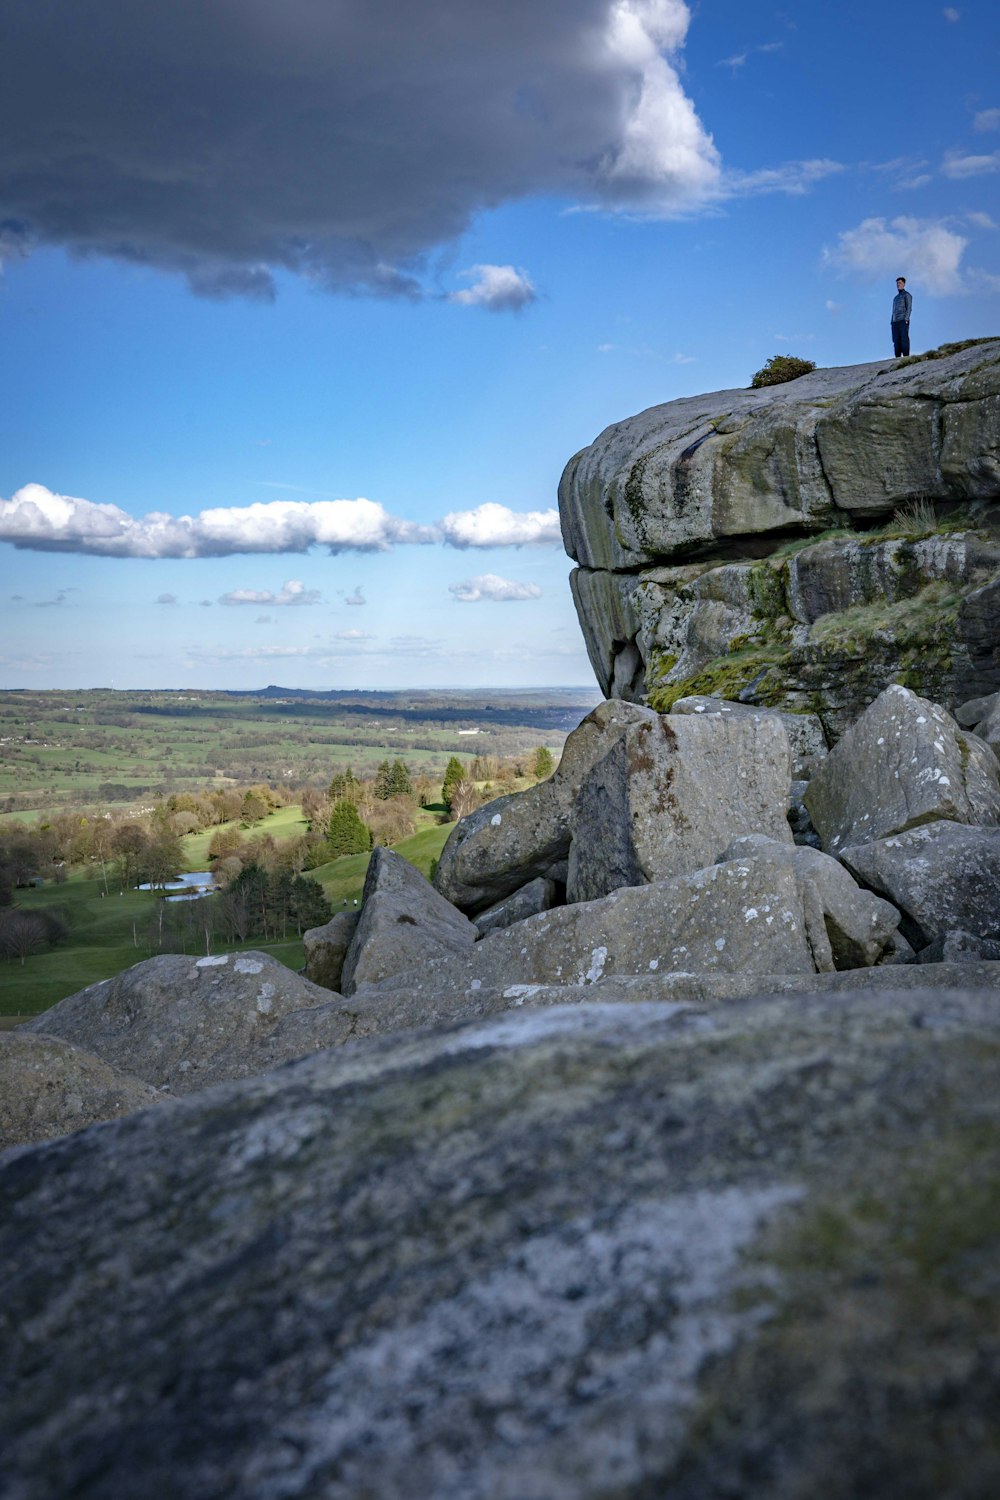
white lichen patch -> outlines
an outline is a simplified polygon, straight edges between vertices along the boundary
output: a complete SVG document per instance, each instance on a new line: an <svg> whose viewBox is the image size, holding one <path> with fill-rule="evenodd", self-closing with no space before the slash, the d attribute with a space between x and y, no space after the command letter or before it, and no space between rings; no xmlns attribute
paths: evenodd
<svg viewBox="0 0 1000 1500"><path fill-rule="evenodd" d="M228 964L228 955L215 955L201 958L196 961L196 968L202 968L224 966Z"/></svg>
<svg viewBox="0 0 1000 1500"><path fill-rule="evenodd" d="M502 815L499 813L495 813L491 818L490 822L492 827L497 827L501 826L502 820Z"/></svg>
<svg viewBox="0 0 1000 1500"><path fill-rule="evenodd" d="M263 968L263 962L258 959L254 959L241 956L234 961L234 968L237 973L243 974L254 975L260 973Z"/></svg>
<svg viewBox="0 0 1000 1500"><path fill-rule="evenodd" d="M256 1000L257 1010L262 1014L268 1014L273 1010L276 987L272 982L264 982L261 987ZM263 966L258 963L255 969L242 972L258 972ZM240 967L237 962L236 968Z"/></svg>

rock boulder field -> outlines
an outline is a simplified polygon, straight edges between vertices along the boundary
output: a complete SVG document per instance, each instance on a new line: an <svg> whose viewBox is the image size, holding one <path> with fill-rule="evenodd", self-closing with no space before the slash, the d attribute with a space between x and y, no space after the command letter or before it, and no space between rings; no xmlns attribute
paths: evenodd
<svg viewBox="0 0 1000 1500"><path fill-rule="evenodd" d="M433 1496L437 1500L557 1500L851 1497L990 1497L1000 1492L1000 1197L999 1011L996 994L865 992L749 1001L714 1010L667 1004L559 1008L341 1049L0 1159L0 1378L4 1493L19 1500L158 1500L162 1496L318 1497Z"/></svg>
<svg viewBox="0 0 1000 1500"><path fill-rule="evenodd" d="M898 679L948 708L1000 689L1000 339L986 339L914 359L816 371L783 385L689 397L656 407L609 427L566 467L559 493L565 549L578 565L571 584L592 663L605 694L669 708L676 698L705 694L818 713L834 739L889 682Z"/></svg>
<svg viewBox="0 0 1000 1500"><path fill-rule="evenodd" d="M913 360L815 373L786 387L678 401L610 429L568 468L561 504L582 620L607 699L571 733L552 777L479 808L453 827L431 882L389 848L372 853L361 906L306 934L305 976L263 954L162 955L66 999L0 1043L0 1224L0 1495L5 1500L158 1500L165 1495L274 1500L653 1500L993 1500L1000 1492L1000 711L1000 339Z"/></svg>

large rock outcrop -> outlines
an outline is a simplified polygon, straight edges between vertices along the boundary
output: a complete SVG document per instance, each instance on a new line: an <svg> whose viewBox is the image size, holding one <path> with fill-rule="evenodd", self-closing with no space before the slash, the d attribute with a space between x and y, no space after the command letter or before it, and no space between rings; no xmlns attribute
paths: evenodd
<svg viewBox="0 0 1000 1500"><path fill-rule="evenodd" d="M597 679L606 693L668 709L676 698L702 693L820 714L832 739L889 683L897 679L948 707L1000 689L1000 539L1000 339L986 339L933 357L817 371L782 386L690 397L659 406L610 427L566 466L559 493L565 548L579 565L572 578L575 601ZM843 534L810 543L809 538L833 528ZM939 519L961 513L943 532Z"/></svg>
<svg viewBox="0 0 1000 1500"><path fill-rule="evenodd" d="M860 992L837 997L760 999L713 1011L666 1004L553 1009L332 1052L0 1159L0 1390L4 1492L16 1500L153 1500L154 1496L326 1497L414 1495L444 1500L638 1500L649 1495L785 1500L806 1496L988 1497L1000 1492L997 1191L1000 1103L994 1080L1000 1021L995 995Z"/></svg>
<svg viewBox="0 0 1000 1500"><path fill-rule="evenodd" d="M148 1107L162 1097L154 1087L58 1037L33 1035L21 1028L12 1032L0 1032L0 1152L11 1146L39 1142Z"/></svg>

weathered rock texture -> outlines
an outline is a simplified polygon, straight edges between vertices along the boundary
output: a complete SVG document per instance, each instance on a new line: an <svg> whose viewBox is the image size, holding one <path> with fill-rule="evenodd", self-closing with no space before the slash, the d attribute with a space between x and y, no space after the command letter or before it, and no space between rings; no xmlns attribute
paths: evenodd
<svg viewBox="0 0 1000 1500"><path fill-rule="evenodd" d="M442 850L434 880L435 888L461 910L476 912L494 904L537 877L546 877L568 856L571 834L571 814L577 793L590 768L603 757L631 723L647 722L656 717L647 709L609 699L590 712L566 740L558 768L552 776L529 790L502 796L459 821Z"/></svg>
<svg viewBox="0 0 1000 1500"><path fill-rule="evenodd" d="M126 1115L153 1104L161 1097L155 1088L57 1037L28 1034L22 1029L0 1033L0 1152L14 1145L34 1143L83 1128L94 1123Z"/></svg>
<svg viewBox="0 0 1000 1500"><path fill-rule="evenodd" d="M349 1026L328 991L310 983L265 953L251 951L200 959L162 954L68 997L19 1029L30 1035L62 1037L118 1068L175 1093L189 1093L214 1083L262 1071L317 1046L330 1045L349 1034ZM305 1041L297 1013L320 1008L322 1014L310 1019Z"/></svg>
<svg viewBox="0 0 1000 1500"><path fill-rule="evenodd" d="M326 924L306 931L303 936L303 945L305 956L304 976L313 983L327 989L339 992L341 984L345 958L360 918L360 911L343 911L338 913Z"/></svg>
<svg viewBox="0 0 1000 1500"><path fill-rule="evenodd" d="M1000 1023L995 995L861 992L838 998L743 1002L712 1014L670 1005L558 1009L331 1053L5 1158L0 1165L0 1392L5 1493L18 1500L112 1500L238 1494L246 1500L417 1495L443 1500L638 1500L651 1495L797 1500L804 1496L988 1497L1000 1493L1000 1287L997 1280L1000 1099L994 1082Z"/></svg>
<svg viewBox="0 0 1000 1500"><path fill-rule="evenodd" d="M652 715L630 726L585 777L573 807L567 888L568 901L590 901L619 888L683 874L713 863L736 835L758 833L792 843L787 814L791 768L788 737L777 717L673 717Z"/></svg>
<svg viewBox="0 0 1000 1500"><path fill-rule="evenodd" d="M918 951L935 940L960 932L985 941L1000 941L1000 828L974 827L948 820L929 823L889 838L844 849L840 857L855 877L890 900L903 913L903 932Z"/></svg>
<svg viewBox="0 0 1000 1500"><path fill-rule="evenodd" d="M479 935L474 925L436 890L413 865L390 849L376 847L371 856L366 875L360 918L344 959L341 986L344 994L351 994L361 984L372 983L448 953L468 951Z"/></svg>
<svg viewBox="0 0 1000 1500"><path fill-rule="evenodd" d="M565 550L579 563L571 584L595 673L605 693L668 708L676 698L702 693L819 714L832 739L889 683L897 679L947 706L1000 689L1000 547L996 514L1000 499L1000 341L992 338L938 357L819 371L775 388L722 392L670 402L610 427L566 467L559 493ZM964 509L968 519L937 535L933 520ZM809 536L836 527L849 533L808 545ZM902 509L894 535L872 532Z"/></svg>
<svg viewBox="0 0 1000 1500"><path fill-rule="evenodd" d="M963 823L994 825L1000 822L1000 768L991 749L974 735L963 732L953 718L938 706L896 684L886 689L844 735L810 782L803 799L825 849L832 850L878 839L943 818Z"/></svg>

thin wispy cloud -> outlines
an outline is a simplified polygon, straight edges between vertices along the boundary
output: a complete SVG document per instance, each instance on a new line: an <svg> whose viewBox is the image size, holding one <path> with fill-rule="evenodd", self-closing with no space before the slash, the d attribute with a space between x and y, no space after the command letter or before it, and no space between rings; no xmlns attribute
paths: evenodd
<svg viewBox="0 0 1000 1500"><path fill-rule="evenodd" d="M337 5L293 0L277 5L136 5L133 0L103 0L81 27L74 0L53 0L45 6L21 4L5 39L5 86L0 97L0 138L18 145L0 159L0 217L8 257L43 244L182 274L197 295L271 300L278 270L304 276L319 287L409 298L424 296L430 254L457 241L478 211L535 195L557 196L611 209L682 210L705 200L718 184L720 157L683 86L680 67L691 12L683 0L587 0L545 5L453 5L450 0L338 0Z"/></svg>
<svg viewBox="0 0 1000 1500"><path fill-rule="evenodd" d="M155 604L163 606L176 606L179 602L177 596L171 593L162 593L156 598Z"/></svg>
<svg viewBox="0 0 1000 1500"><path fill-rule="evenodd" d="M985 132L1000 130L1000 108L993 107L979 111L975 114L973 121L973 129L978 132Z"/></svg>
<svg viewBox="0 0 1000 1500"><path fill-rule="evenodd" d="M451 293L448 300L463 305L480 307L493 312L520 311L538 300L538 294L526 273L510 265L479 264L460 274L472 280L471 287Z"/></svg>
<svg viewBox="0 0 1000 1500"><path fill-rule="evenodd" d="M950 23L955 23L959 22L961 18L961 14L959 10L953 7L945 7L942 13L945 19Z"/></svg>
<svg viewBox="0 0 1000 1500"><path fill-rule="evenodd" d="M783 163L777 167L761 169L751 172L728 172L724 174L721 196L741 197L772 193L782 193L794 196L803 195L819 182L845 170L844 164L830 159L819 158Z"/></svg>
<svg viewBox="0 0 1000 1500"><path fill-rule="evenodd" d="M905 275L909 283L939 296L965 291L960 264L969 241L942 222L901 216L889 221L880 217L868 218L855 228L842 232L835 247L824 252L824 263L843 272L858 274L867 279Z"/></svg>
<svg viewBox="0 0 1000 1500"><path fill-rule="evenodd" d="M997 224L988 213L979 211L971 211L965 215L968 222L976 227L988 230L996 230Z"/></svg>
<svg viewBox="0 0 1000 1500"><path fill-rule="evenodd" d="M542 591L538 585L506 579L496 574L488 573L449 586L449 591L458 603L496 602L520 602L538 599L542 596Z"/></svg>
<svg viewBox="0 0 1000 1500"><path fill-rule="evenodd" d="M358 585L352 594L348 595L344 598L345 605L355 607L360 607L367 604L362 588Z"/></svg>
<svg viewBox="0 0 1000 1500"><path fill-rule="evenodd" d="M316 589L307 589L302 581L288 579L277 593L269 590L236 589L219 596L218 603L227 606L309 606L321 603L321 592Z"/></svg>
<svg viewBox="0 0 1000 1500"><path fill-rule="evenodd" d="M964 153L953 151L946 154L941 167L943 175L953 180L960 180L979 175L991 174L1000 170L1000 150L987 154Z"/></svg>

